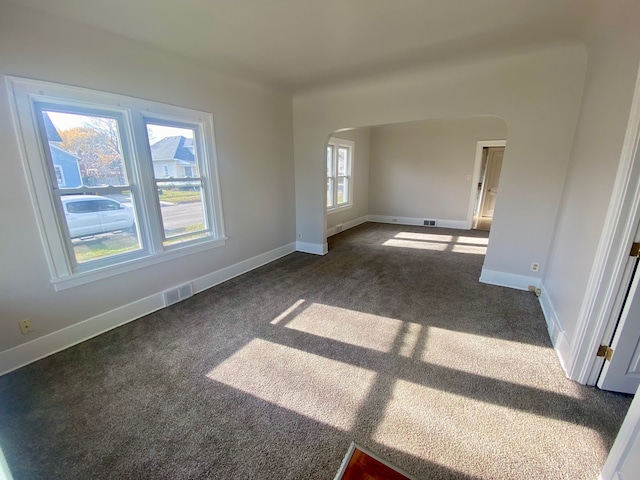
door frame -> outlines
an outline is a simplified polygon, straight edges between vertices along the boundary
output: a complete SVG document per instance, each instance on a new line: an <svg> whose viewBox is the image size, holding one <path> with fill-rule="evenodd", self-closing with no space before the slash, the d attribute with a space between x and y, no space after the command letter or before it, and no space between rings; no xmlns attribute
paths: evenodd
<svg viewBox="0 0 640 480"><path fill-rule="evenodd" d="M480 179L483 148L487 147L506 147L506 141L507 140L482 140L477 141L474 168L472 177L470 199L466 225L466 230L471 230L473 225L473 217L476 206L477 190L477 185ZM503 160L503 166L504 164L504 158ZM506 148L505 149L505 155L506 153Z"/></svg>
<svg viewBox="0 0 640 480"><path fill-rule="evenodd" d="M627 262L631 245L640 222L640 163L638 146L640 142L640 73L636 78L634 94L613 190L584 298L579 312L576 339L572 347L567 367L567 373L570 378L586 385L596 385L603 361L595 355L601 344L610 345L621 306L619 300L622 290L628 287Z"/></svg>

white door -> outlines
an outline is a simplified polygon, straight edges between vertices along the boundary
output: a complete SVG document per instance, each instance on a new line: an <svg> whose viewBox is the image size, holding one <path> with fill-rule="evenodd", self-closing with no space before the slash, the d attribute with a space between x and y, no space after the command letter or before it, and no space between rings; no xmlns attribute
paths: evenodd
<svg viewBox="0 0 640 480"><path fill-rule="evenodd" d="M492 147L488 149L488 153L485 177L483 188L482 207L481 205L480 216L493 218L497 196L498 188L504 153L504 147Z"/></svg>
<svg viewBox="0 0 640 480"><path fill-rule="evenodd" d="M638 390L612 447L599 478L601 480L630 480L637 479L640 468L640 390Z"/></svg>
<svg viewBox="0 0 640 480"><path fill-rule="evenodd" d="M640 268L637 264L638 260L632 259L636 264L626 300L622 309L618 325L615 332L611 346L613 353L611 360L605 362L597 383L598 387L605 390L628 393L635 393L640 383Z"/></svg>

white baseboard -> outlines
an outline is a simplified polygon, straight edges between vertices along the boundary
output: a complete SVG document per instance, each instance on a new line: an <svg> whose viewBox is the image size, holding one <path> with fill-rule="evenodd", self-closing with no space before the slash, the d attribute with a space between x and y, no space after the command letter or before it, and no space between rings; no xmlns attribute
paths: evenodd
<svg viewBox="0 0 640 480"><path fill-rule="evenodd" d="M366 219L370 222L383 223L418 226L424 226L424 222L427 218L393 216L379 215L367 215ZM436 227L468 230L466 220L456 220L438 219L428 218L429 220L436 220Z"/></svg>
<svg viewBox="0 0 640 480"><path fill-rule="evenodd" d="M300 252L313 254L320 255L324 255L328 253L328 245L326 242L323 244L318 244L306 242L297 241L296 244L295 250Z"/></svg>
<svg viewBox="0 0 640 480"><path fill-rule="evenodd" d="M149 314L164 307L163 291L101 314L4 351L0 352L0 376L45 357L53 354ZM296 244L292 243L243 261L196 279L192 281L194 293L199 292L266 264L295 251Z"/></svg>
<svg viewBox="0 0 640 480"><path fill-rule="evenodd" d="M363 223L367 222L367 216L363 216L356 219L342 223L342 231L344 231L359 225ZM327 229L327 238L341 232L336 232L336 226Z"/></svg>
<svg viewBox="0 0 640 480"><path fill-rule="evenodd" d="M513 274L490 270L483 267L480 278L480 282L493 285L507 287L520 290L528 290L530 285L539 288L540 282L539 278L516 274Z"/></svg>
<svg viewBox="0 0 640 480"><path fill-rule="evenodd" d="M198 293L221 283L250 271L296 251L296 247L295 243L291 243L278 248L237 263L228 267L216 271L201 277L192 281L194 293Z"/></svg>
<svg viewBox="0 0 640 480"><path fill-rule="evenodd" d="M563 329L558 318L556 311L551 301L544 288L541 288L541 293L539 300L547 325L548 333L565 374L569 378L569 371L571 355L571 346Z"/></svg>
<svg viewBox="0 0 640 480"><path fill-rule="evenodd" d="M164 307L164 300L162 292L147 297L98 315L4 351L0 353L0 375L2 375L70 347L155 311Z"/></svg>

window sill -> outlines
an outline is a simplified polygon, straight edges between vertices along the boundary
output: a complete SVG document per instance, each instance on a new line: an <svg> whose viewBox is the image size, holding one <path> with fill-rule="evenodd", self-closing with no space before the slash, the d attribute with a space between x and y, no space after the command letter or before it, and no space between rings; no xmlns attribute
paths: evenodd
<svg viewBox="0 0 640 480"><path fill-rule="evenodd" d="M350 209L354 205L350 204L345 204L347 205L343 205L336 207L328 209L327 210L327 215L331 215L331 214L339 212Z"/></svg>
<svg viewBox="0 0 640 480"><path fill-rule="evenodd" d="M219 238L200 243L172 249L161 253L133 259L124 262L85 272L72 274L68 276L58 278L54 278L50 281L54 286L56 292L112 277L118 275L150 266L180 258L189 255L205 251L225 245L228 237Z"/></svg>

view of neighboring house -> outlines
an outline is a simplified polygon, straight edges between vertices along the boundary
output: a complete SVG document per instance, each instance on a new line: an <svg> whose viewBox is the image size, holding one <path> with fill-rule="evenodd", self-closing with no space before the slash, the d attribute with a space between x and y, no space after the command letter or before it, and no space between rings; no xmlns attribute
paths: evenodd
<svg viewBox="0 0 640 480"><path fill-rule="evenodd" d="M59 188L76 188L81 187L83 183L79 163L80 158L62 149L58 145L63 141L48 115L43 112L43 117L46 135L49 143L52 161L55 171L57 181Z"/></svg>
<svg viewBox="0 0 640 480"><path fill-rule="evenodd" d="M77 188L82 187L83 183L80 170L78 157L62 149L50 141L50 151L59 188Z"/></svg>
<svg viewBox="0 0 640 480"><path fill-rule="evenodd" d="M198 177L199 175L196 159L195 159L193 139L187 138L183 136L169 136L151 145L151 152L154 168L154 173L156 178L171 178Z"/></svg>

